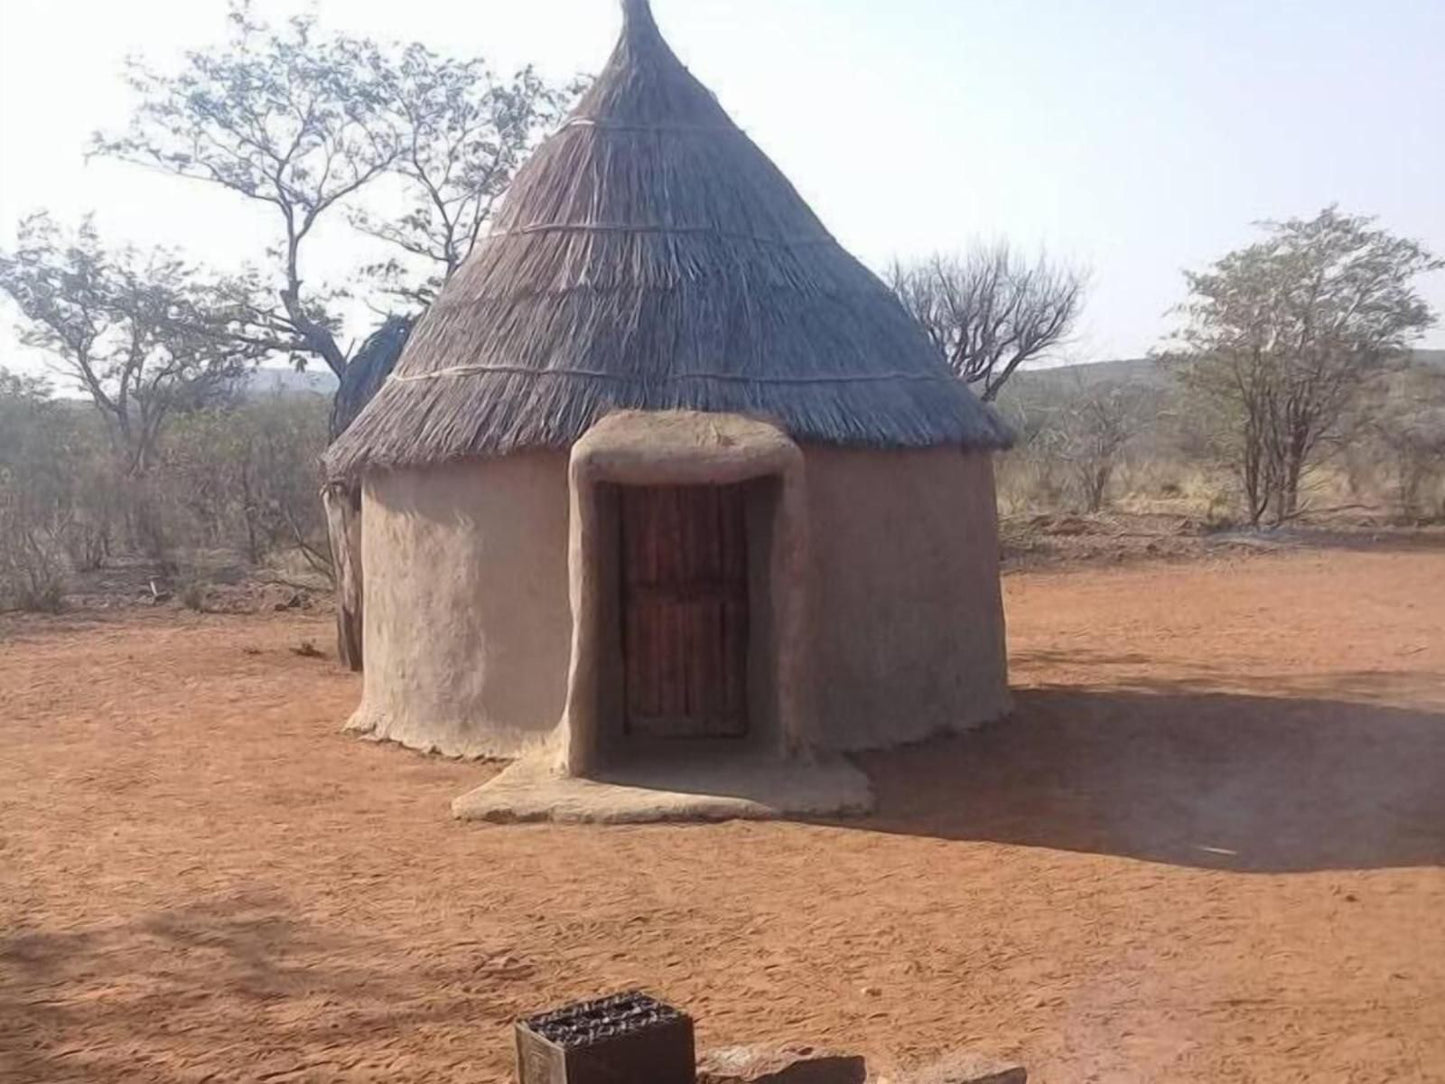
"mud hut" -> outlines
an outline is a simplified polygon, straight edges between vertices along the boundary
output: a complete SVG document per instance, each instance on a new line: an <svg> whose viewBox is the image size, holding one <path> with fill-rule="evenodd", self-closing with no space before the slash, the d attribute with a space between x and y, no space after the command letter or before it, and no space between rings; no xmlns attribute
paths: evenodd
<svg viewBox="0 0 1445 1084"><path fill-rule="evenodd" d="M1008 705L991 453L1009 439L1002 423L957 380L883 284L835 241L788 181L669 50L645 0L624 0L625 26L613 56L573 114L519 172L492 231L413 331L395 372L328 456L332 476L363 487L364 698L350 726L376 737L454 756L514 756L537 749L564 775L583 775L658 746L704 757L734 748L776 756L888 746L997 717Z"/></svg>

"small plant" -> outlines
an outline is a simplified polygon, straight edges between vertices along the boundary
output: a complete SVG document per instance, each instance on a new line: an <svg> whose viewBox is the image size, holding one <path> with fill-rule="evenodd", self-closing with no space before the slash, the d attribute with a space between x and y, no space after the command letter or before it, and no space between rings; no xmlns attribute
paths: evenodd
<svg viewBox="0 0 1445 1084"><path fill-rule="evenodd" d="M63 558L58 549L34 531L5 517L6 508L0 505L0 609L13 608L23 611L56 613L63 608L66 574Z"/></svg>
<svg viewBox="0 0 1445 1084"><path fill-rule="evenodd" d="M1214 494L1209 500L1202 526L1203 531L1208 534L1230 531L1239 526L1237 519L1232 513L1230 499L1225 494Z"/></svg>
<svg viewBox="0 0 1445 1084"><path fill-rule="evenodd" d="M186 583L181 587L177 596L182 605L188 610L199 613L206 611L206 592L205 585L199 581L193 580Z"/></svg>
<svg viewBox="0 0 1445 1084"><path fill-rule="evenodd" d="M22 587L16 595L16 605L21 611L35 613L59 613L65 608L63 584L58 579L42 583Z"/></svg>

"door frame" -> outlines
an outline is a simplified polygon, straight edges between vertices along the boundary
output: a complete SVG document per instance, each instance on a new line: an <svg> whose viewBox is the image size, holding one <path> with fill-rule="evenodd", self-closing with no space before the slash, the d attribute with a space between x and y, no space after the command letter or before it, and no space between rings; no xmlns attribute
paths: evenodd
<svg viewBox="0 0 1445 1084"><path fill-rule="evenodd" d="M812 746L810 668L806 653L806 510L802 450L772 424L737 415L629 411L609 414L573 446L569 471L570 513L569 564L573 635L566 704L559 732L556 766L564 775L587 776L641 749L623 739L624 702L621 621L618 487L749 484L748 509L750 605L748 751L781 757L800 754Z"/></svg>

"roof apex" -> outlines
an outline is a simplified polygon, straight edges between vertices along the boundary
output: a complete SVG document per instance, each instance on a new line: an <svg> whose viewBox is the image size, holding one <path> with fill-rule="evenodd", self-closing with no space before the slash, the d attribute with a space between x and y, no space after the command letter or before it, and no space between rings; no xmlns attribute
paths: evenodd
<svg viewBox="0 0 1445 1084"><path fill-rule="evenodd" d="M657 35L658 29L652 13L649 0L622 0L624 20L624 34L630 37L649 32Z"/></svg>

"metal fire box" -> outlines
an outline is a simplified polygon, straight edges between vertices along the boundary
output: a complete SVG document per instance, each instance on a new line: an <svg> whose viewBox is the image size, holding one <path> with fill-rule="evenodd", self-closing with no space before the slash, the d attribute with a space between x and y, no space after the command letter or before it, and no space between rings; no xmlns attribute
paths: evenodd
<svg viewBox="0 0 1445 1084"><path fill-rule="evenodd" d="M515 1026L520 1084L694 1084L696 1068L693 1023L689 1016L640 992L630 992L561 1008L526 1019Z"/></svg>

